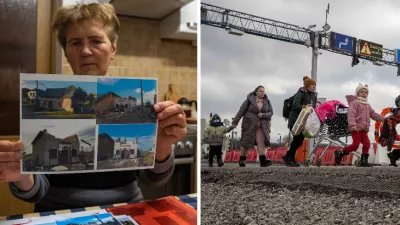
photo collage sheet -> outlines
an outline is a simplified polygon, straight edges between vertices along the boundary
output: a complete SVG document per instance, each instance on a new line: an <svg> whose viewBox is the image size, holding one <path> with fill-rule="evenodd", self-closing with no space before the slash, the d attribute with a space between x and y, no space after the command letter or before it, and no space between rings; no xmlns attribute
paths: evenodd
<svg viewBox="0 0 400 225"><path fill-rule="evenodd" d="M158 80L150 78L117 77L101 76L77 76L34 74L20 74L20 119L20 136L24 146L24 156L21 162L21 174L48 173L77 173L143 169L154 168L157 134L157 117L153 108L158 100Z"/></svg>
<svg viewBox="0 0 400 225"><path fill-rule="evenodd" d="M141 225L130 216L124 215L119 216L115 216L103 209L98 210L94 210L79 212L47 216L43 217L33 217L13 220L2 222L3 225L22 225L20 224L29 225L71 225L69 224L80 225L100 224L109 225Z"/></svg>
<svg viewBox="0 0 400 225"><path fill-rule="evenodd" d="M101 209L53 215L41 217L31 217L0 222L3 225L18 225L22 224L27 225L87 225L95 224L116 225L164 225L171 224L188 225L197 224L197 211L189 205L185 204L175 197L170 196L165 198L132 204L122 205Z"/></svg>

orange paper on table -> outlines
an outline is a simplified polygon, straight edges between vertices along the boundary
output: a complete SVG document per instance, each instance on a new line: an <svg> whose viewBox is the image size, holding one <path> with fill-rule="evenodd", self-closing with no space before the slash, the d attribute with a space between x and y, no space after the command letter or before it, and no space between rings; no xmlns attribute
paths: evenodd
<svg viewBox="0 0 400 225"><path fill-rule="evenodd" d="M174 197L170 196L165 198L151 201L143 202L110 208L106 208L106 210L114 215L114 216L125 215L131 216L135 221L142 225L176 225L193 225L197 224L197 211L193 208Z"/></svg>

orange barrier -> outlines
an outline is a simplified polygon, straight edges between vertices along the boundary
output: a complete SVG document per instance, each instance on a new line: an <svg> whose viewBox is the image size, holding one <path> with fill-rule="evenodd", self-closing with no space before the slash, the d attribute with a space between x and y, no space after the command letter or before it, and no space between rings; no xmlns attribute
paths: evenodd
<svg viewBox="0 0 400 225"><path fill-rule="evenodd" d="M335 165L335 161L334 150L335 149L329 148L325 153L322 159L322 165L326 165L331 166Z"/></svg>
<svg viewBox="0 0 400 225"><path fill-rule="evenodd" d="M308 140L304 140L302 145L297 149L295 157L296 162L304 162L305 159L307 155L308 151Z"/></svg>
<svg viewBox="0 0 400 225"><path fill-rule="evenodd" d="M257 152L255 149L251 149L250 151L249 149L249 153L251 154L247 154L247 158L246 161L249 162L257 162L258 153Z"/></svg>
<svg viewBox="0 0 400 225"><path fill-rule="evenodd" d="M268 150L267 148L266 154L268 158L274 162L275 162L275 156L276 150L271 148L269 148Z"/></svg>
<svg viewBox="0 0 400 225"><path fill-rule="evenodd" d="M233 151L226 151L225 156L224 162L231 162L233 158Z"/></svg>
<svg viewBox="0 0 400 225"><path fill-rule="evenodd" d="M232 162L239 162L240 158L240 150L233 150L233 157Z"/></svg>
<svg viewBox="0 0 400 225"><path fill-rule="evenodd" d="M348 166L351 166L352 164L353 154L351 154L344 156L342 159L341 164Z"/></svg>
<svg viewBox="0 0 400 225"><path fill-rule="evenodd" d="M256 150L254 149L250 149L252 150L249 150L247 155L246 162L256 162L257 160L258 155Z"/></svg>
<svg viewBox="0 0 400 225"><path fill-rule="evenodd" d="M287 149L281 148L280 148L276 150L275 156L273 161L276 162L284 163L282 162L284 162L282 158L283 155L286 155Z"/></svg>

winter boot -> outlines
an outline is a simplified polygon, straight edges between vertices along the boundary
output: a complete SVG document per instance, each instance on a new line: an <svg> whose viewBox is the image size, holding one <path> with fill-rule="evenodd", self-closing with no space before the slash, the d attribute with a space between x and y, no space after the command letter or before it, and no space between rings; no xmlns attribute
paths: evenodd
<svg viewBox="0 0 400 225"><path fill-rule="evenodd" d="M300 167L300 164L297 163L293 157L288 157L285 155L281 157L283 158L281 159L283 159L286 166L289 167Z"/></svg>
<svg viewBox="0 0 400 225"><path fill-rule="evenodd" d="M362 154L361 157L361 161L358 167L373 167L373 165L369 164L368 165L368 160L369 154Z"/></svg>
<svg viewBox="0 0 400 225"><path fill-rule="evenodd" d="M264 155L260 155L262 156L259 156L260 163L260 167L266 167L271 165L272 163L272 162L269 158Z"/></svg>
<svg viewBox="0 0 400 225"><path fill-rule="evenodd" d="M388 165L396 167L399 165L396 164L396 160L397 161L393 152L389 152L388 154L387 152L387 155L390 160L390 164Z"/></svg>
<svg viewBox="0 0 400 225"><path fill-rule="evenodd" d="M221 158L217 158L217 161L218 167L222 167L224 164L224 163Z"/></svg>
<svg viewBox="0 0 400 225"><path fill-rule="evenodd" d="M213 157L211 158L210 156L209 161L209 167L213 167Z"/></svg>
<svg viewBox="0 0 400 225"><path fill-rule="evenodd" d="M400 157L400 150L396 149L393 149L395 150L391 150L393 151L387 154L390 160L390 165L395 167L399 167L398 166L396 163L396 162Z"/></svg>
<svg viewBox="0 0 400 225"><path fill-rule="evenodd" d="M340 166L341 164L342 158L350 153L349 152L345 152L341 149L338 149L340 150L336 150L334 153L335 159L335 166Z"/></svg>
<svg viewBox="0 0 400 225"><path fill-rule="evenodd" d="M245 166L246 158L248 157L244 156L240 156L239 166L241 167L245 167L246 165Z"/></svg>

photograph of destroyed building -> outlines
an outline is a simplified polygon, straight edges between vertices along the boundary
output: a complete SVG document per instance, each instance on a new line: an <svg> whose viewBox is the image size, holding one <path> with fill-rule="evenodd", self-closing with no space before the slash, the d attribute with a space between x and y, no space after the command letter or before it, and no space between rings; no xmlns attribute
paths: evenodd
<svg viewBox="0 0 400 225"><path fill-rule="evenodd" d="M25 172L53 172L76 171L94 170L95 144L95 139L96 133L95 126L92 121L80 120L73 121L65 120L23 120L21 130L22 132L21 139L25 147L22 170Z"/></svg>
<svg viewBox="0 0 400 225"><path fill-rule="evenodd" d="M35 80L23 80L21 89L22 119L95 119L95 111L96 89L97 87L96 82L85 82L63 81Z"/></svg>
<svg viewBox="0 0 400 225"><path fill-rule="evenodd" d="M157 80L153 79L133 79L123 78L119 79L113 78L99 78L97 84L97 93L98 95L96 101L96 124L125 124L148 123L156 123L157 119L153 108L157 101Z"/></svg>
<svg viewBox="0 0 400 225"><path fill-rule="evenodd" d="M122 124L120 125L99 125L98 132L97 166L97 170L125 168L135 168L139 169L145 167L153 167L154 163L156 140L156 136L157 124Z"/></svg>

